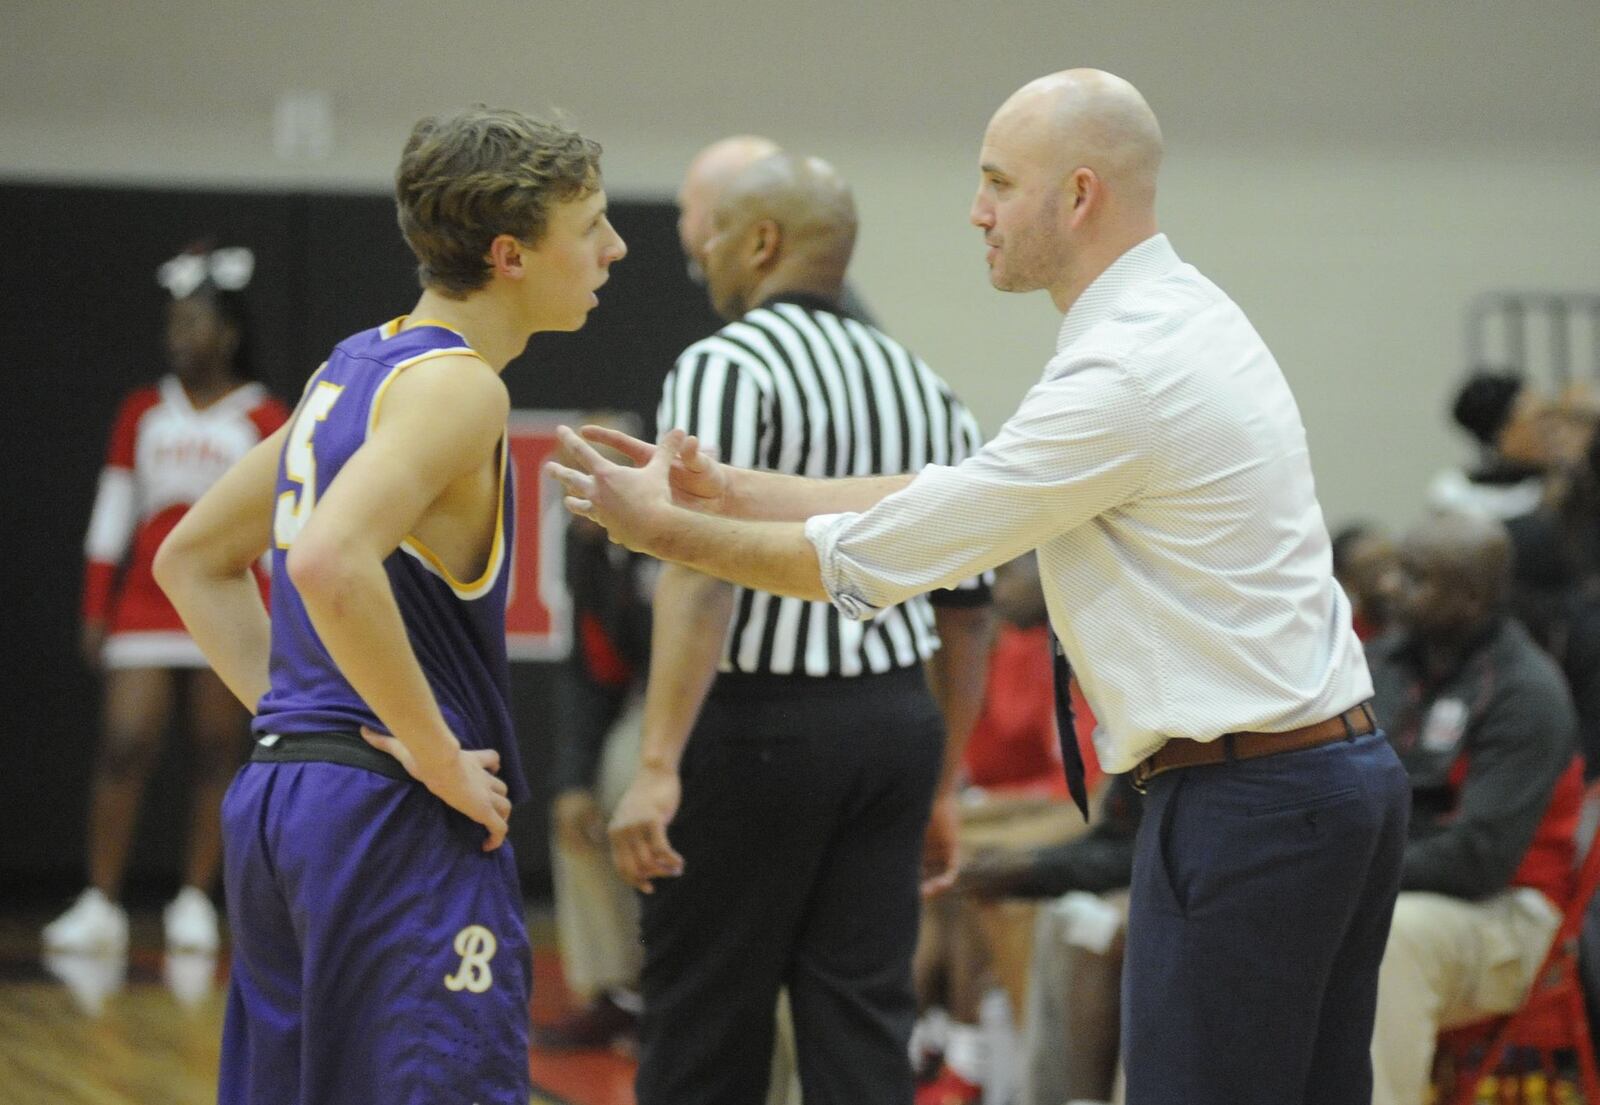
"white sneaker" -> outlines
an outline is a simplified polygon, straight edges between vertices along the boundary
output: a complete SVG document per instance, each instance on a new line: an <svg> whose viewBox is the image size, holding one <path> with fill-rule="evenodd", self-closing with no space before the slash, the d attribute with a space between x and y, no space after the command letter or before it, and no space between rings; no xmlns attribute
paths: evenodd
<svg viewBox="0 0 1600 1105"><path fill-rule="evenodd" d="M47 951L41 960L47 971L65 985L80 1011L91 1018L100 1016L104 1010L108 999L120 992L124 985L127 968L126 956L118 954L104 954L94 955L78 953Z"/></svg>
<svg viewBox="0 0 1600 1105"><path fill-rule="evenodd" d="M163 911L163 922L167 949L209 953L215 953L219 945L218 919L216 910L209 897L195 886L185 886Z"/></svg>
<svg viewBox="0 0 1600 1105"><path fill-rule="evenodd" d="M78 953L123 953L128 943L128 925L126 913L121 906L111 901L97 888L91 887L82 892L73 906L45 927L42 934L46 946L54 951Z"/></svg>
<svg viewBox="0 0 1600 1105"><path fill-rule="evenodd" d="M216 954L185 951L169 951L163 958L163 980L179 1006L190 1011L200 1008L216 989L215 979L217 959Z"/></svg>

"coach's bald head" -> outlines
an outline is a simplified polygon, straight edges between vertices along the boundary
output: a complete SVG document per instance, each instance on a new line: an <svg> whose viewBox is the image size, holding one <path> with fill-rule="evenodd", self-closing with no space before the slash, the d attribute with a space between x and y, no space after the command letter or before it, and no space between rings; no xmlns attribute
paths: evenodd
<svg viewBox="0 0 1600 1105"><path fill-rule="evenodd" d="M701 256L714 308L725 317L734 318L779 292L805 292L838 301L856 238L857 216L851 191L836 169L823 159L778 152L754 162L727 184L713 209L711 233Z"/></svg>
<svg viewBox="0 0 1600 1105"><path fill-rule="evenodd" d="M722 139L702 148L691 161L676 196L679 209L678 230L682 249L689 263L691 277L698 282L704 279L698 264L706 242L710 237L711 211L727 185L754 162L778 152L780 147L770 139L755 135L738 135Z"/></svg>
<svg viewBox="0 0 1600 1105"><path fill-rule="evenodd" d="M1003 291L1048 290L1064 312L1088 284L1126 250L1156 233L1155 195L1164 142L1155 115L1137 89L1121 77L1095 69L1072 69L1039 78L1017 90L995 113L984 135L980 159L980 184L971 213L972 222L984 231L992 284Z"/></svg>

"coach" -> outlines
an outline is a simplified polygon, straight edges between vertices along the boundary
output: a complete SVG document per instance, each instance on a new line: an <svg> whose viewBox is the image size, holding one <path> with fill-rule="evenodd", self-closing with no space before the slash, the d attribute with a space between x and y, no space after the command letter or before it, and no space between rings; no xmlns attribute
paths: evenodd
<svg viewBox="0 0 1600 1105"><path fill-rule="evenodd" d="M1396 895L1408 805L1408 779L1366 706L1372 688L1345 597L1331 576L1329 540L1314 490L1304 427L1281 370L1238 306L1175 252L1156 224L1154 205L1162 139L1154 114L1131 84L1101 71L1073 70L1032 81L1001 106L985 133L971 221L983 231L992 285L1004 291L1047 290L1064 316L1054 358L997 437L969 462L902 477L837 482L796 480L715 463L678 434L653 449L627 446L646 466L627 469L586 451L586 473L554 465L573 510L599 520L626 546L738 582L806 598L825 596L857 618L1037 548L1052 623L1101 725L1100 762L1147 788L1147 806L1136 843L1124 985L1123 1029L1129 1105L1367 1104L1372 1092L1369 1046L1377 975Z"/></svg>

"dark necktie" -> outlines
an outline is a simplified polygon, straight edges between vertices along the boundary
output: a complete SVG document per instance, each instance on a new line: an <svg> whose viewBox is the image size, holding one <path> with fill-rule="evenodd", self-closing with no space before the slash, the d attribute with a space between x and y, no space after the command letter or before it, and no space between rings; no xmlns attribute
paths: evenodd
<svg viewBox="0 0 1600 1105"><path fill-rule="evenodd" d="M1050 636L1050 645L1052 654L1055 712L1064 770L1070 794L1087 822L1088 816L1085 766L1076 736L1070 686L1071 668L1052 629Z"/></svg>

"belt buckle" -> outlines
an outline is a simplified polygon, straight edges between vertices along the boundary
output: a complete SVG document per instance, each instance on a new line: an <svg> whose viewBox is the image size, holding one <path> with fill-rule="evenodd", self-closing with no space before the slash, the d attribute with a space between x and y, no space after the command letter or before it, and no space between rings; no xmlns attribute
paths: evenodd
<svg viewBox="0 0 1600 1105"><path fill-rule="evenodd" d="M1147 784L1153 774L1148 757L1135 765L1130 774L1130 782L1134 789L1142 795L1147 793Z"/></svg>

